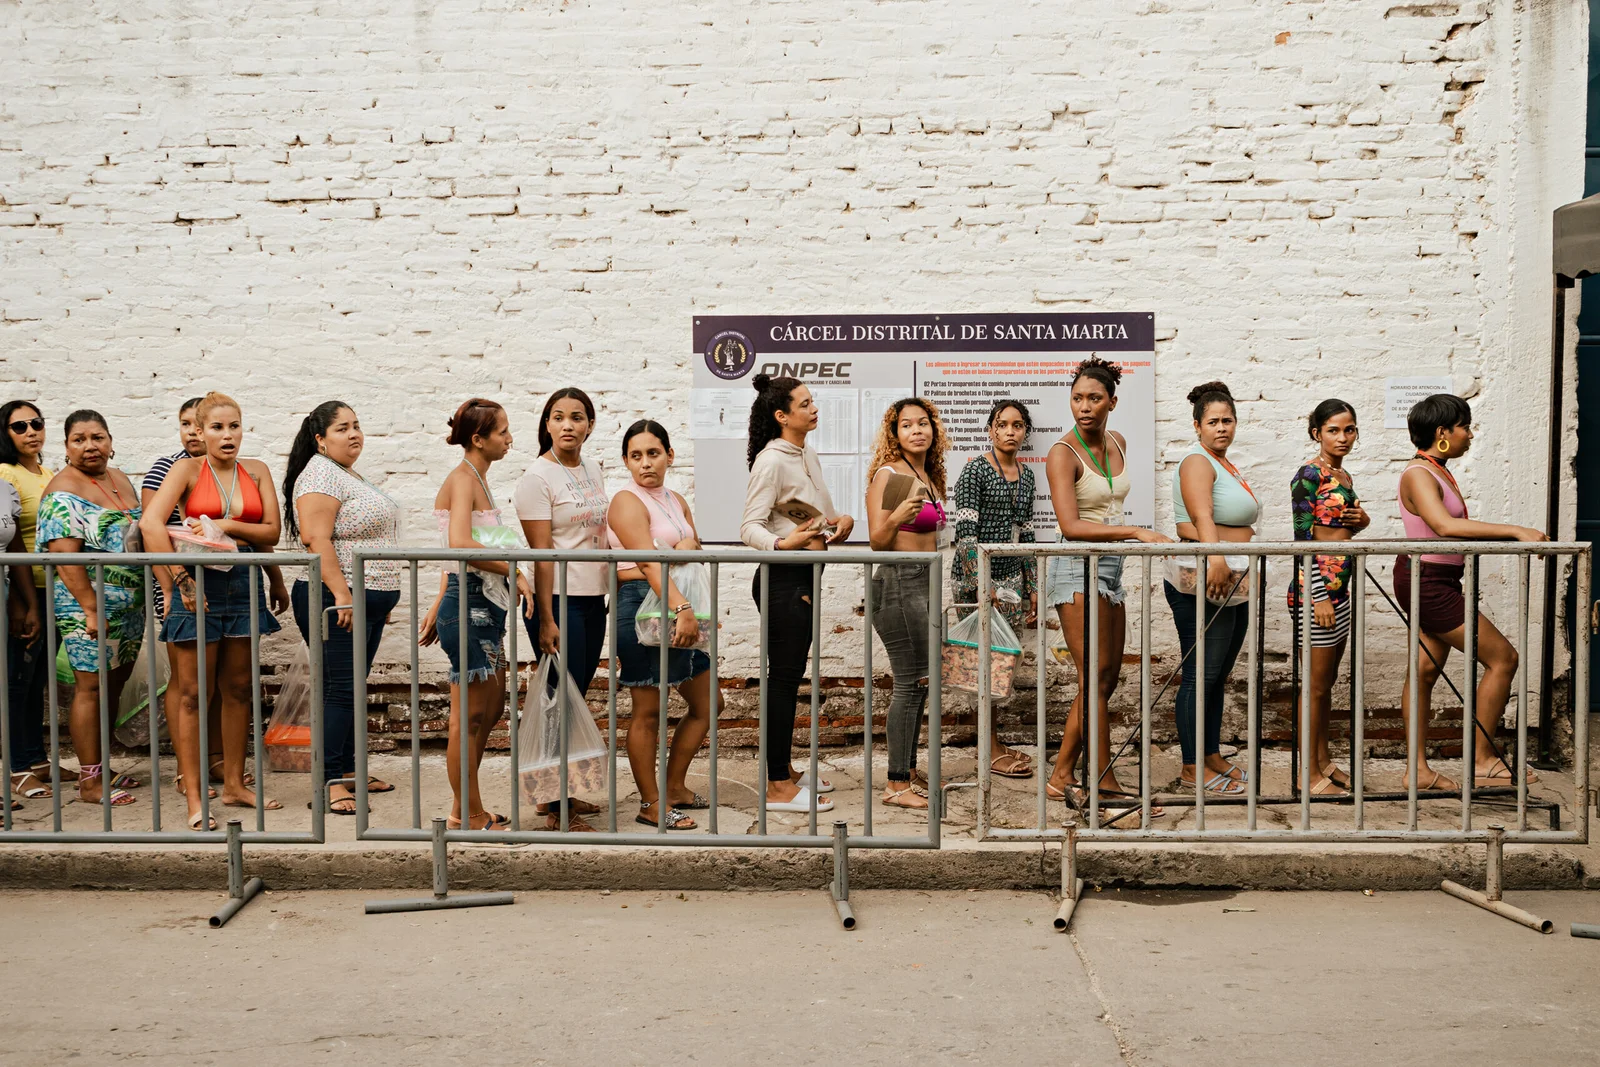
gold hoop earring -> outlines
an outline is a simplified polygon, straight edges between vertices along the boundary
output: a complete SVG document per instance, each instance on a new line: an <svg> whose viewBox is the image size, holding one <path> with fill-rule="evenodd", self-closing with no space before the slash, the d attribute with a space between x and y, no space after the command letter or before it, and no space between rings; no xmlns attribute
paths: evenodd
<svg viewBox="0 0 1600 1067"><path fill-rule="evenodd" d="M1448 440L1442 439L1436 443L1436 450L1442 455L1448 455L1450 448Z"/></svg>
<svg viewBox="0 0 1600 1067"><path fill-rule="evenodd" d="M325 447L319 445L317 449L317 454L325 457L327 456L327 452Z"/></svg>

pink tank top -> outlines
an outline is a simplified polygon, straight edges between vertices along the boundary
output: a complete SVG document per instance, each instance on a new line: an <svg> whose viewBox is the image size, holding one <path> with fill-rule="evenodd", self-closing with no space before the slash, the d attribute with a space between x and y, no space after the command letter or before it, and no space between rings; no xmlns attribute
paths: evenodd
<svg viewBox="0 0 1600 1067"><path fill-rule="evenodd" d="M672 547L693 534L693 530L675 494L666 488L652 489L641 486L636 482L631 481L618 491L632 494L643 503L650 518L650 533L656 545ZM634 565L618 564L618 581L643 579L643 574ZM608 524L607 531L608 545L615 550L625 548Z"/></svg>
<svg viewBox="0 0 1600 1067"><path fill-rule="evenodd" d="M1425 520L1407 509L1401 494L1399 506L1406 538L1411 540L1440 539L1439 535L1429 526ZM1467 509L1464 501L1449 482L1432 469L1424 468L1439 483L1446 511L1454 518L1467 518ZM1420 557L1423 562L1460 566L1464 565L1463 555L1455 554L1425 554Z"/></svg>

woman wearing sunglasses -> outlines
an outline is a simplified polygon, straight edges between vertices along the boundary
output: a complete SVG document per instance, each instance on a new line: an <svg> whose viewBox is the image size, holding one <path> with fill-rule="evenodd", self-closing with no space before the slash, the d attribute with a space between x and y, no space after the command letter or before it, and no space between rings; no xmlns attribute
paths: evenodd
<svg viewBox="0 0 1600 1067"><path fill-rule="evenodd" d="M11 752L10 774L13 797L36 799L51 797L50 768L44 734L44 692L48 677L47 650L41 620L45 586L43 567L31 568L31 579L13 581L7 601L8 724ZM0 478L11 485L19 499L17 522L4 550L35 553L38 505L54 472L41 463L45 438L45 421L39 408L29 401L13 400L0 407ZM63 781L76 775L63 769Z"/></svg>

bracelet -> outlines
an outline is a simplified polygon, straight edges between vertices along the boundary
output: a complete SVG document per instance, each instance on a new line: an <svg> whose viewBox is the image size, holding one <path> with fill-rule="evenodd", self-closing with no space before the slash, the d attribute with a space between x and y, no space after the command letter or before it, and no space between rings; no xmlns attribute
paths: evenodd
<svg viewBox="0 0 1600 1067"><path fill-rule="evenodd" d="M693 606L690 602L683 602L671 611L674 615L681 614L686 611L691 611Z"/></svg>

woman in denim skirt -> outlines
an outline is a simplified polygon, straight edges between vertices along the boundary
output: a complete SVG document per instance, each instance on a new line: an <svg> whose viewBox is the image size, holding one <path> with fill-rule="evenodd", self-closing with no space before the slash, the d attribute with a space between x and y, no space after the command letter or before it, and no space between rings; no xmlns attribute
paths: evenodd
<svg viewBox="0 0 1600 1067"><path fill-rule="evenodd" d="M616 643L621 683L630 688L631 716L627 737L628 760L642 801L636 822L651 826L659 825L657 747L660 718L661 648L640 643L635 621L640 606L650 591L663 599L670 624L667 685L677 688L689 708L673 735L666 773L667 798L665 824L669 830L693 830L697 824L682 809L705 809L708 802L686 785L687 772L710 728L710 661L706 652L692 647L702 640L695 606L672 579L684 580L680 569L672 565L664 588L659 564L618 564ZM667 430L652 420L639 420L630 426L623 437L623 457L633 477L610 502L608 538L611 548L645 551L662 548L691 552L701 545L685 498L663 485L674 458Z"/></svg>
<svg viewBox="0 0 1600 1067"><path fill-rule="evenodd" d="M508 818L485 810L479 789L478 770L490 733L504 710L508 664L504 648L506 620L511 600L509 563L489 560L470 563L466 584L467 663L461 663L462 608L457 567L447 564L438 598L422 624L421 644L440 643L450 662L451 713L446 763L452 792L452 808L447 824L450 829L509 830ZM463 458L436 493L435 511L442 547L453 549L520 548L516 528L496 505L487 480L490 467L509 453L513 440L505 410L495 401L475 397L463 403L449 421L448 443L463 448ZM469 746L468 815L462 819L461 745ZM516 576L518 594L526 612L534 605L526 579Z"/></svg>
<svg viewBox="0 0 1600 1067"><path fill-rule="evenodd" d="M205 455L177 460L141 518L140 527L149 552L174 552L166 520L179 505L186 525L197 531L202 517L212 520L219 531L236 541L239 552L270 552L280 538L281 523L271 475L263 461L240 458L243 435L240 406L227 395L208 392L196 409L206 446ZM213 678L222 701L223 751L222 804L254 808L255 798L243 770L251 723L251 674L250 621L254 612L259 635L275 633L280 627L273 615L288 608L289 596L279 571L272 567L258 584L255 604L250 601L250 567L236 566L223 570L203 567L206 635L203 643L208 687ZM179 681L178 715L169 718L192 829L200 829L202 770L199 731L198 682L201 644L198 633L196 568L157 567L166 609L159 640L174 646L173 674ZM277 801L265 799L266 809L282 807ZM267 610L269 587L273 610Z"/></svg>

